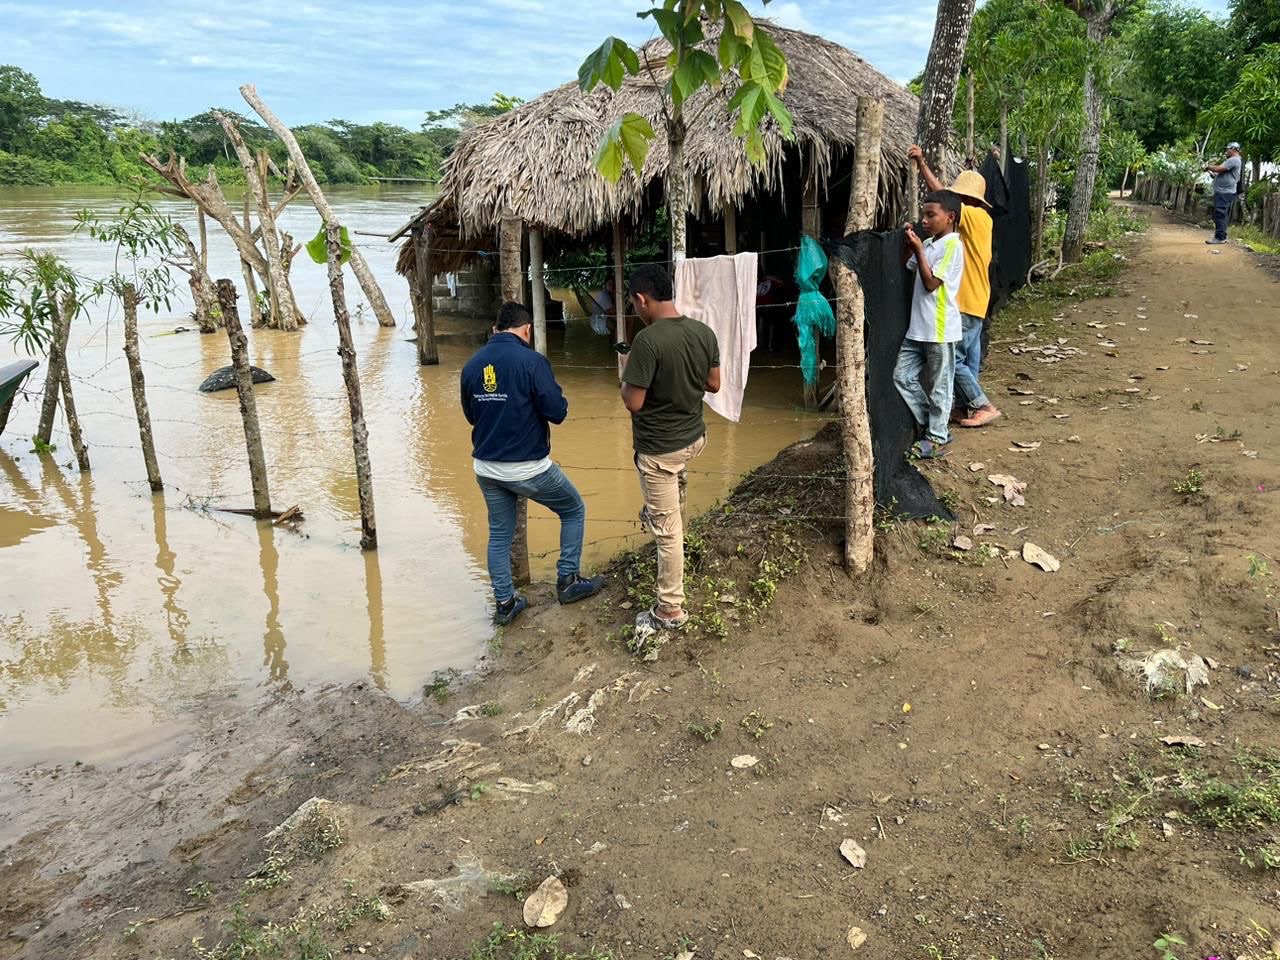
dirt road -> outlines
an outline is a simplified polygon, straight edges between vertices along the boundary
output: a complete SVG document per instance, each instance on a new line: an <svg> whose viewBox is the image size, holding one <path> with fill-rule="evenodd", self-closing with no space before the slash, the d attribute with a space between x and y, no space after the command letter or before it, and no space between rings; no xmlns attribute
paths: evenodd
<svg viewBox="0 0 1280 960"><path fill-rule="evenodd" d="M1016 307L1001 320L984 381L1007 416L989 429L961 435L948 461L928 467L936 488L954 498L957 526L883 523L876 582L855 590L838 569L837 531L814 520L764 526L722 515L705 528L698 591L719 590L728 639L680 638L644 664L622 650L615 633L631 614L620 585L599 603L561 610L546 602L503 638L492 677L405 709L366 689L277 704L196 749L218 776L189 769L173 794L136 771L29 771L22 789L40 815L5 853L3 953L24 957L189 957L222 943L223 956L323 956L319 946L383 957L543 957L518 936L469 952L494 924L521 929L519 894L555 873L568 887L569 907L554 927L563 951L626 958L850 957L895 958L1143 958L1163 933L1187 941L1176 956L1272 957L1269 930L1280 933L1279 763L1280 627L1273 597L1280 568L1280 452L1271 433L1280 388L1278 284L1236 247L1206 248L1200 231L1157 221L1109 298L1067 304L1042 326L1020 328ZM839 444L824 434L786 452L734 498L738 506L785 502L792 517L839 511L830 474ZM1153 698L1126 664L1163 648L1208 667L1208 683L1186 691L1183 672ZM108 869L70 848L127 797L133 813L113 823L117 849ZM273 843L262 837L312 795L334 801L318 822ZM990 475L1025 482L1025 507L1006 502ZM1061 562L1050 574L1020 558L1029 541ZM802 547L809 558L779 586L781 559ZM845 838L866 849L863 868L838 853ZM949 546L957 533L975 542L969 551ZM753 626L751 610L773 600Z"/></svg>

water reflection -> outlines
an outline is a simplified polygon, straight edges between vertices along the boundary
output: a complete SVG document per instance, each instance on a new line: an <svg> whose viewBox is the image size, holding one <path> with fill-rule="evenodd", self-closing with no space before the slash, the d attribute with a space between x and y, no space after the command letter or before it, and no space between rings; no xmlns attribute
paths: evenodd
<svg viewBox="0 0 1280 960"><path fill-rule="evenodd" d="M269 679L275 683L287 680L289 665L285 657L286 643L280 620L279 564L280 559L275 542L276 530L269 521L257 521L256 525L259 544L259 562L261 567L263 591L267 601L267 611L265 629L263 636L263 661Z"/></svg>
<svg viewBox="0 0 1280 960"><path fill-rule="evenodd" d="M176 555L169 546L167 536L166 506L163 494L151 495L156 547L157 551L155 565L161 574L157 579L162 597L162 605L170 638L176 655L188 654L187 641L187 631L189 627L189 617L177 602L177 594L182 582L175 572Z"/></svg>

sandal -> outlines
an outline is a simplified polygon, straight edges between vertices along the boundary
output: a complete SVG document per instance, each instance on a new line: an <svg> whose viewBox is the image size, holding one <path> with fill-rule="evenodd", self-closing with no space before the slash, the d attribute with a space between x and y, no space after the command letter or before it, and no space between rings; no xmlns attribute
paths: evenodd
<svg viewBox="0 0 1280 960"><path fill-rule="evenodd" d="M657 604L637 616L636 621L637 629L646 629L675 631L682 628L688 623L690 616L687 612L683 612L678 618L667 618L660 616L657 612Z"/></svg>

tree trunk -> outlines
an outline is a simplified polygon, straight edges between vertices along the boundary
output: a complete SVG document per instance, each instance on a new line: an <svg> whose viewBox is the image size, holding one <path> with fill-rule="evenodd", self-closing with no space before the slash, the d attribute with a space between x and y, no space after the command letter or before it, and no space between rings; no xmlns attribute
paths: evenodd
<svg viewBox="0 0 1280 960"><path fill-rule="evenodd" d="M1007 176L1009 168L1009 159L1008 155L1009 147L1008 112L1007 102L1002 98L1000 102L999 117L1000 157L1001 170Z"/></svg>
<svg viewBox="0 0 1280 960"><path fill-rule="evenodd" d="M204 266L206 259L205 255L199 252L185 229L179 225L174 226L175 235L183 246L185 255L191 266L186 270L193 301L193 317L201 334L215 333L218 325L216 317L217 297L211 281ZM200 227L203 229L203 218Z"/></svg>
<svg viewBox="0 0 1280 960"><path fill-rule="evenodd" d="M248 190L254 198L262 231L267 271L270 281L273 305L279 303L267 325L288 331L297 330L297 310L281 254L279 237L276 225L274 209L268 195L265 180L260 174L259 166L249 151L235 122L215 110L213 114L221 125L234 149L244 171Z"/></svg>
<svg viewBox="0 0 1280 960"><path fill-rule="evenodd" d="M972 68L967 73L966 135L966 162L969 169L976 169L975 125L975 83Z"/></svg>
<svg viewBox="0 0 1280 960"><path fill-rule="evenodd" d="M626 285L624 273L625 247L625 229L622 219L616 219L613 224L613 259L615 290L614 302L616 333L615 343L630 343L627 326L626 295ZM618 380L621 381L624 359L620 353L617 357Z"/></svg>
<svg viewBox="0 0 1280 960"><path fill-rule="evenodd" d="M1034 201L1035 205L1035 218L1033 222L1033 262L1042 259L1046 205L1047 201L1049 172L1048 168L1049 162L1048 149L1042 145L1039 150Z"/></svg>
<svg viewBox="0 0 1280 960"><path fill-rule="evenodd" d="M499 242L500 270L502 293L504 301L523 303L524 295L522 252L523 222L508 212L501 220ZM512 579L517 587L531 583L531 573L528 552L527 504L526 498L519 498L517 505L516 526L511 549Z"/></svg>
<svg viewBox="0 0 1280 960"><path fill-rule="evenodd" d="M291 130L274 114L260 98L252 85L247 84L240 87L240 92L246 101L281 140L285 145L296 169L313 203L327 226L334 226L340 224L315 179L307 161ZM396 322L381 290L357 246L352 242L349 262L380 325L386 327L396 327Z"/></svg>
<svg viewBox="0 0 1280 960"><path fill-rule="evenodd" d="M1102 93L1097 82L1097 62L1101 57L1104 43L1110 33L1116 0L1102 0L1101 6L1086 15L1087 32L1089 43L1089 61L1086 66L1083 95L1085 116L1085 124L1081 134L1079 153L1063 242L1063 262L1073 263L1079 260L1082 254L1098 170L1102 119Z"/></svg>
<svg viewBox="0 0 1280 960"><path fill-rule="evenodd" d="M841 404L841 433L847 473L846 487L845 558L847 572L856 577L864 575L872 563L874 546L874 508L873 457L866 393L865 300L857 275L839 259L834 260L835 287L838 299L837 330L838 381ZM884 101L859 97L857 111L857 139L846 234L872 229L875 221L884 116Z"/></svg>
<svg viewBox="0 0 1280 960"><path fill-rule="evenodd" d="M916 141L921 147L931 167L945 183L952 176L946 148L950 139L957 87L976 0L940 0L937 9L935 27L925 70L917 124Z"/></svg>
<svg viewBox="0 0 1280 960"><path fill-rule="evenodd" d="M197 213L198 231L200 243L200 265L203 271L207 274L208 266L208 247L206 217L203 210L198 209Z"/></svg>
<svg viewBox="0 0 1280 960"><path fill-rule="evenodd" d="M1122 182L1119 193L1120 193L1120 199L1124 199L1125 189L1128 183L1130 169L1127 165L1123 173Z"/></svg>
<svg viewBox="0 0 1280 960"><path fill-rule="evenodd" d="M438 348L436 343L434 326L433 293L434 271L431 265L430 242L430 226L417 225L413 228L412 237L415 254L415 267L412 289L412 304L414 309L418 356L420 365L435 365L439 363Z"/></svg>
<svg viewBox="0 0 1280 960"><path fill-rule="evenodd" d="M917 165L913 162L908 165L908 218L912 224L918 223L920 218L920 202L919 171Z"/></svg>
<svg viewBox="0 0 1280 960"><path fill-rule="evenodd" d="M686 126L681 108L676 108L668 125L669 164L665 183L670 229L672 270L673 278L677 265L687 257L687 221L688 199L685 154Z"/></svg>
<svg viewBox="0 0 1280 960"><path fill-rule="evenodd" d="M132 284L126 284L123 291L124 329L124 351L127 361L142 451L150 489L154 492L163 491L163 485L157 462L148 404L145 391L145 378L140 359L137 310L139 303L139 296Z"/></svg>
<svg viewBox="0 0 1280 960"><path fill-rule="evenodd" d="M189 199L221 225L235 244L242 258L248 261L260 277L268 277L268 264L262 253L257 248L251 235L241 224L223 194L214 169L210 166L206 182L194 183L187 177L185 160L176 158L171 153L168 161L162 164L155 156L140 153L141 161L173 186L159 189L163 192Z"/></svg>
<svg viewBox="0 0 1280 960"><path fill-rule="evenodd" d="M257 413L246 336L242 327L236 303L235 285L229 280L221 279L217 285L220 306L229 343L249 463L254 502L254 516L259 519L268 519L271 515L269 485L261 431Z"/></svg>
<svg viewBox="0 0 1280 960"><path fill-rule="evenodd" d="M252 267L242 256L240 263L249 307L249 314L251 326L255 328L263 326L265 322L259 305L257 285ZM250 202L248 191L246 191L243 200L244 230L251 235L251 226L249 206Z"/></svg>
<svg viewBox="0 0 1280 960"><path fill-rule="evenodd" d="M68 366L64 361L61 371L60 385L64 411L73 448L79 469L83 472L90 470L90 462L74 400ZM63 300L62 315L68 317L74 316L77 311L77 305L73 296L67 295Z"/></svg>
<svg viewBox="0 0 1280 960"><path fill-rule="evenodd" d="M341 358L343 375L349 404L362 530L361 549L376 549L377 535L373 496L372 473L368 447L368 432L363 412L362 396L355 351L353 344L342 276L340 227L335 219L327 223L327 256L329 281L340 342L338 352Z"/></svg>
<svg viewBox="0 0 1280 960"><path fill-rule="evenodd" d="M66 366L65 352L69 337L71 317L57 304L55 291L46 287L46 294L53 317L53 335L50 341L41 412L35 437L45 445L51 444L53 425L56 414L63 373Z"/></svg>
<svg viewBox="0 0 1280 960"><path fill-rule="evenodd" d="M542 231L538 228L531 228L529 232L529 255L531 279L531 303L533 319L534 346L536 351L543 356L547 356L546 290L544 281L543 242Z"/></svg>

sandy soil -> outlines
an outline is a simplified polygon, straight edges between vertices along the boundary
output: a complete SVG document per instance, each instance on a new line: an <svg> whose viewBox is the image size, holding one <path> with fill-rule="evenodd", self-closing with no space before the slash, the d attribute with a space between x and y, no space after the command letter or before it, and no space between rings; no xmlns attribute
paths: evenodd
<svg viewBox="0 0 1280 960"><path fill-rule="evenodd" d="M705 630L671 642L648 664L626 653L617 630L631 614L624 582L599 601L559 610L542 587L539 607L502 638L490 672L405 708L369 689L332 690L215 717L187 756L122 770L33 770L0 788L5 808L26 811L1 823L0 956L186 958L222 946L221 956L325 956L316 946L383 957L462 958L493 926L522 927L518 896L554 873L568 886L569 907L553 928L564 951L606 950L616 958L851 957L850 927L866 935L856 954L872 958L1159 958L1151 944L1166 931L1189 942L1176 956L1271 957L1263 928L1280 932L1280 890L1262 858L1280 816L1278 767L1241 751L1277 748L1280 632L1274 600L1280 459L1269 434L1280 389L1275 282L1236 247L1208 249L1198 231L1160 219L1137 250L1113 297L1066 305L1045 326L1018 328L1017 310L1002 320L985 381L1007 416L989 429L961 435L948 462L928 468L936 487L957 497L958 529L884 521L874 581L855 588L839 570L839 529L819 518L840 512L838 445L828 432L784 452L702 527L695 551ZM1208 685L1151 698L1123 662L1164 647L1209 659ZM270 842L263 837L311 796L333 801L317 820ZM1041 572L1019 556L1029 540L1062 562L1058 573ZM1005 504L990 474L1026 482L1026 506ZM852 867L837 850L846 838L866 849L865 867ZM1079 347L1059 362L1021 348ZM643 557L618 568L621 578L644 576ZM505 957L523 945L511 939L481 957ZM956 532L980 545L967 552L948 547ZM1188 735L1204 746L1169 746L1160 739Z"/></svg>

